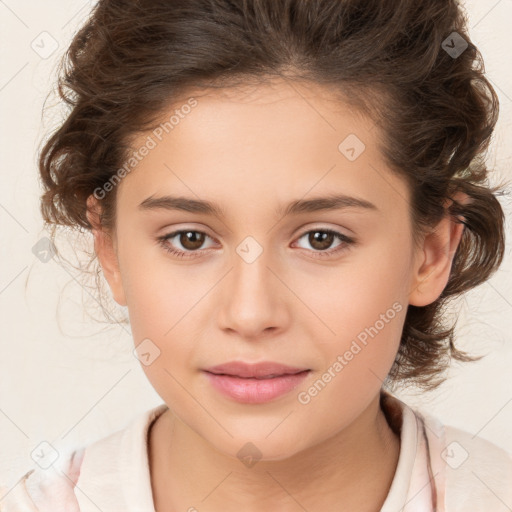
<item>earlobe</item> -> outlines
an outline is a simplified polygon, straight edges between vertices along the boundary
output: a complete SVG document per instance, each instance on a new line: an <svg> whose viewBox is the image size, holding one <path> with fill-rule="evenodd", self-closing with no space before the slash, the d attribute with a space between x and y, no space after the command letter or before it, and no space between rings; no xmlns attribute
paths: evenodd
<svg viewBox="0 0 512 512"><path fill-rule="evenodd" d="M94 249L97 256L106 279L112 292L114 300L121 306L127 306L116 251L111 235L101 226L100 217L100 213L101 209L96 199L91 195L87 200L87 210L86 215L88 220L92 227L92 231L94 238Z"/></svg>
<svg viewBox="0 0 512 512"><path fill-rule="evenodd" d="M449 279L454 256L463 234L464 224L453 219L450 215L446 215L431 232L424 237L422 250L419 250L417 260L415 264L412 285L409 295L409 304L417 306L425 306L434 302L440 296L447 284Z"/></svg>

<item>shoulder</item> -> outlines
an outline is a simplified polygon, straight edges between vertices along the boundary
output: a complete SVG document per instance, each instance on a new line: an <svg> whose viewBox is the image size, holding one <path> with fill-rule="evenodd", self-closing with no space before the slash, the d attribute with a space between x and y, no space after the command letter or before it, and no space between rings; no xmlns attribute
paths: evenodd
<svg viewBox="0 0 512 512"><path fill-rule="evenodd" d="M79 512L83 510L90 510L90 503L94 503L101 511L122 510L152 511L152 499L147 449L147 434L152 421L168 409L164 403L154 408L137 415L123 428L107 435L85 446L61 456L58 462L47 469L37 468L27 472L12 485L0 485L0 512ZM133 486L133 481L139 482L138 486Z"/></svg>
<svg viewBox="0 0 512 512"><path fill-rule="evenodd" d="M444 504L446 512L486 512L490 510L494 512L510 512L512 508L512 454L489 441L458 428L443 424L434 416L414 411L418 418L423 423L425 435L428 441L430 460L433 471L433 477L439 490L440 498Z"/></svg>
<svg viewBox="0 0 512 512"><path fill-rule="evenodd" d="M84 447L70 453L63 455L59 463L45 469L38 467L27 472L12 485L0 484L0 512L38 512L44 510L52 510L52 512L79 512L78 504L74 490L77 481L84 452Z"/></svg>

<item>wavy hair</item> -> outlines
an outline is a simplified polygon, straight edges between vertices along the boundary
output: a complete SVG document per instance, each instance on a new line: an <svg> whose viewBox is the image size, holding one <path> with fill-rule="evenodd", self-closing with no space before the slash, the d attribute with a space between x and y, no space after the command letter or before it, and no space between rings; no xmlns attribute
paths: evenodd
<svg viewBox="0 0 512 512"><path fill-rule="evenodd" d="M437 223L445 213L444 202L459 190L470 196L466 203L452 202L448 211L456 222L464 222L465 228L453 261L449 281L439 299L424 307L408 306L399 351L387 381L392 384L409 380L428 390L440 384L451 359L467 361L478 360L454 346L454 325L448 325L444 313L448 300L484 282L497 270L504 256L504 213L498 200L499 186L491 187L484 157L499 114L497 94L485 76L482 56L467 34L467 16L456 0L232 0L100 0L73 39L59 65L58 92L69 108L64 121L46 141L39 155L39 169L44 189L40 209L47 225L91 229L86 216L86 199L113 177L128 155L130 137L138 131L152 128L166 106L191 89L258 84L275 77L326 85L339 92L340 98L359 109L379 125L380 148L389 167L408 182L411 192L411 219L415 236ZM101 223L108 230L115 228L115 188L101 200Z"/></svg>

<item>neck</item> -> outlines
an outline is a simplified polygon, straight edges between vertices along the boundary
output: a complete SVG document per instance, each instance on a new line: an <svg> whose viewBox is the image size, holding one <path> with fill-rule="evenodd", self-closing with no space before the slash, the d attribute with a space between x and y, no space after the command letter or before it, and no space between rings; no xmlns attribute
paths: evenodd
<svg viewBox="0 0 512 512"><path fill-rule="evenodd" d="M301 507L309 512L331 510L357 510L363 512L378 511L386 498L397 466L399 451L399 438L390 427L380 406L378 394L368 408L349 426L322 442L286 459L274 461L262 460L247 468L241 461L217 450L168 410L155 421L149 433L149 451L152 486L156 512L180 510L201 510L229 512L242 509L248 512L280 512L297 511Z"/></svg>

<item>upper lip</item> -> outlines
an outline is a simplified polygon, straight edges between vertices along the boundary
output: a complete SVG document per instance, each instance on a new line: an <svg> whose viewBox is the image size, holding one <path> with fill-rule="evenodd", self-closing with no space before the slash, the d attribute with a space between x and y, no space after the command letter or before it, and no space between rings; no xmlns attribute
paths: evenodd
<svg viewBox="0 0 512 512"><path fill-rule="evenodd" d="M274 362L268 361L257 363L247 363L239 361L230 362L214 366L206 369L207 372L218 374L223 374L247 378L256 377L254 378L268 377L289 374L294 374L309 370L308 368L291 367L286 365Z"/></svg>

